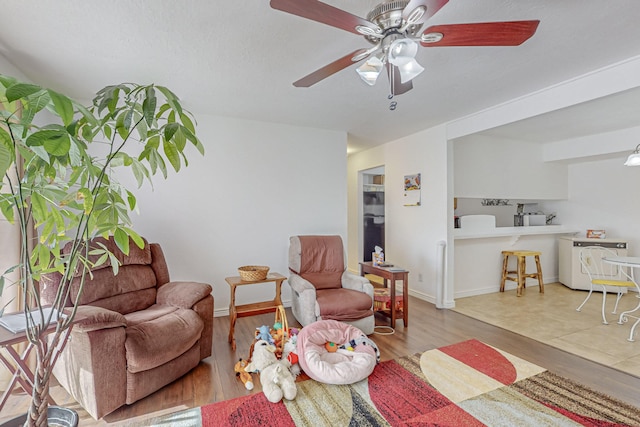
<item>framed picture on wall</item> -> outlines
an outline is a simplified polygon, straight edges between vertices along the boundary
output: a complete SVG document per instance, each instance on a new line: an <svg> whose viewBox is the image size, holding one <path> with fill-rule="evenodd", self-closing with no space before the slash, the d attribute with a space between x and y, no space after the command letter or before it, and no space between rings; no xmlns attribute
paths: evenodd
<svg viewBox="0 0 640 427"><path fill-rule="evenodd" d="M409 175L405 175L404 180L404 206L421 206L421 174L419 173L417 174Z"/></svg>

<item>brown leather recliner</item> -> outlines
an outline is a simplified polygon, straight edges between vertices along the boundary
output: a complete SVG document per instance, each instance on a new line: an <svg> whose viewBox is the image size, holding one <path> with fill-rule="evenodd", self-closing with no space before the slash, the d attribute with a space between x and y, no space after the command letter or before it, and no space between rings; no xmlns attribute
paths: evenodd
<svg viewBox="0 0 640 427"><path fill-rule="evenodd" d="M314 236L290 236L289 257L289 269L291 273L288 281L292 291L292 301L291 306L294 317L304 326L322 319L331 319L349 323L368 335L374 332L375 320L373 310L373 285L365 278L349 273L345 266L345 256L341 236Z"/></svg>
<svg viewBox="0 0 640 427"><path fill-rule="evenodd" d="M105 244L121 263L118 274L114 275L109 261L92 270L92 279L87 275L78 310L78 321L73 327L70 339L54 367L54 375L63 387L97 420L123 405L132 403L154 392L185 374L212 353L213 301L211 285L194 282L171 282L162 249L158 244L147 244L141 249L131 242L129 255L125 257L112 240L96 239ZM54 273L44 277L40 284L43 300L49 303L55 294L61 275ZM80 278L75 278L70 297L74 300L78 292Z"/></svg>

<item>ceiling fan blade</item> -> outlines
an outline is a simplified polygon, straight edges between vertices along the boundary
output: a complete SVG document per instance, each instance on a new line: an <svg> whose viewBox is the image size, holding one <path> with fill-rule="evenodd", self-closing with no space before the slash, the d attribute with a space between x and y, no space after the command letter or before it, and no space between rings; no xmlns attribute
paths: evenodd
<svg viewBox="0 0 640 427"><path fill-rule="evenodd" d="M293 83L294 87L309 87L330 76L368 57L369 54L355 60L352 59L368 51L365 49L359 49L317 70Z"/></svg>
<svg viewBox="0 0 640 427"><path fill-rule="evenodd" d="M404 8L403 13L403 19L407 20L413 11L422 6L426 7L426 10L423 16L416 21L415 20L415 24L419 24L424 22L437 13L449 0L410 0L406 7Z"/></svg>
<svg viewBox="0 0 640 427"><path fill-rule="evenodd" d="M527 21L488 22L482 23L456 24L431 26L424 31L422 36L421 45L425 47L456 46L516 46L521 44L532 36L535 32L539 24L540 20L531 20ZM432 34L442 34L442 39L433 41L425 41L425 37Z"/></svg>
<svg viewBox="0 0 640 427"><path fill-rule="evenodd" d="M412 82L411 80L405 83L402 83L401 80L400 72L397 67L390 64L386 63L388 77L389 77L391 93L395 96L396 95L401 95L407 92L413 88Z"/></svg>
<svg viewBox="0 0 640 427"><path fill-rule="evenodd" d="M361 35L363 34L357 31L356 27L360 26L367 27L377 33L381 31L377 25L365 19L349 13L343 10L326 4L317 0L271 0L270 4L272 8L296 15L305 18Z"/></svg>

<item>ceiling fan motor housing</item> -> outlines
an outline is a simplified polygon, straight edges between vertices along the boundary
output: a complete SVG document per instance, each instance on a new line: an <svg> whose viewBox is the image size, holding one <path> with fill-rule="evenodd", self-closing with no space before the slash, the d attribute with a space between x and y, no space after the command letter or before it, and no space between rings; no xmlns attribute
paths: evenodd
<svg viewBox="0 0 640 427"><path fill-rule="evenodd" d="M382 34L385 36L392 33L403 25L403 11L410 1L406 0L391 0L379 4L367 14L366 18L367 20L376 24L382 29ZM406 30L406 35L414 36L422 25L410 25ZM365 37L371 43L376 44L380 41L379 37L368 36L366 34Z"/></svg>

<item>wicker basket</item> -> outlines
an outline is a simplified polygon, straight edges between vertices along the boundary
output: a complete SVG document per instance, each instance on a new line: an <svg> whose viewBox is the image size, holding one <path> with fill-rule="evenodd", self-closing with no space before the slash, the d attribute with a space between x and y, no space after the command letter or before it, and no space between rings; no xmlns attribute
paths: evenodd
<svg viewBox="0 0 640 427"><path fill-rule="evenodd" d="M261 280L265 279L270 268L267 266L243 266L238 268L238 271L242 280L247 281L254 281Z"/></svg>

